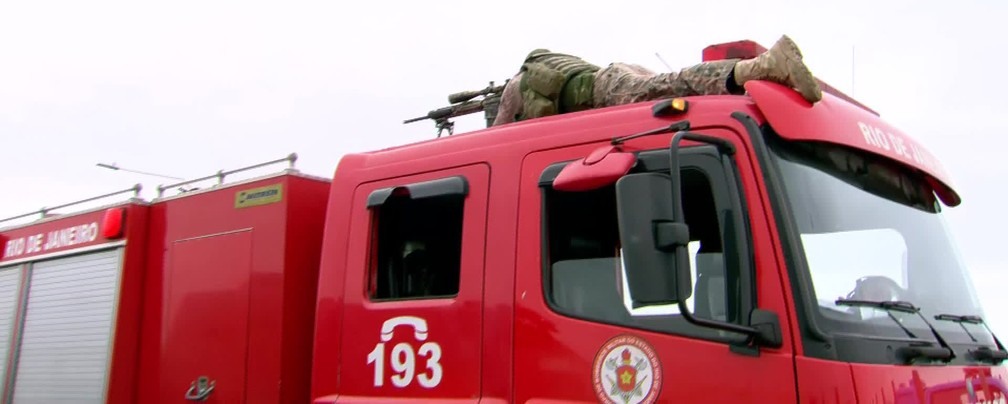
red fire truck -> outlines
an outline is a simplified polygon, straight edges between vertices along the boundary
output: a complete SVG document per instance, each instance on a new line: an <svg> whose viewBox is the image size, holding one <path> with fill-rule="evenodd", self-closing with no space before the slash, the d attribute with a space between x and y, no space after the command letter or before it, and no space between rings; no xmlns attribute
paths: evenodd
<svg viewBox="0 0 1008 404"><path fill-rule="evenodd" d="M215 403L511 402L530 403L802 402L807 403L1005 403L1008 353L983 321L984 313L940 211L961 201L942 165L922 146L870 110L827 86L823 101L811 105L790 89L769 82L749 82L745 96L701 96L647 102L541 118L372 152L343 156L332 179L314 177L291 167L274 174L226 183L238 170L162 187L151 201L137 198L63 214L66 205L42 210L40 219L0 229L0 402ZM706 48L704 58L750 57L763 48L744 41ZM169 188L217 178L218 184L167 196Z"/></svg>

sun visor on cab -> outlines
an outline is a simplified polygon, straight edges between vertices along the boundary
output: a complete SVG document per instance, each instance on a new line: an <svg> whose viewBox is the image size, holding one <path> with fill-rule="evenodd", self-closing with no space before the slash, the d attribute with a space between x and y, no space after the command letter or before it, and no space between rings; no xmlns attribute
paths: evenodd
<svg viewBox="0 0 1008 404"><path fill-rule="evenodd" d="M926 149L913 139L870 112L828 93L824 93L822 101L812 104L805 100L795 91L780 84L764 81L750 81L745 84L745 88L775 131L787 140L828 142L855 148L884 157L919 170L942 202L948 206L958 206L962 199L953 188L946 172L937 159Z"/></svg>

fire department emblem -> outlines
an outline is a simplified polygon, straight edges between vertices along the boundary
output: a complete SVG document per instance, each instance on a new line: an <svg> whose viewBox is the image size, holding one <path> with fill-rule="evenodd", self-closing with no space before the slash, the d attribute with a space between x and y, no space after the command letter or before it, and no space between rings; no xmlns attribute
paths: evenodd
<svg viewBox="0 0 1008 404"><path fill-rule="evenodd" d="M656 352L645 340L630 335L620 335L609 340L598 353L595 359L593 369L593 381L594 389L600 402L614 404L650 404L656 402L661 389L662 375L660 364Z"/></svg>

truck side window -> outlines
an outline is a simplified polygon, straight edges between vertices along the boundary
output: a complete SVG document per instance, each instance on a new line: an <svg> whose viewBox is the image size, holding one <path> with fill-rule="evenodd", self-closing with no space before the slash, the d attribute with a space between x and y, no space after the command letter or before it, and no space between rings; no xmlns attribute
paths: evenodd
<svg viewBox="0 0 1008 404"><path fill-rule="evenodd" d="M458 194L412 196L407 192L388 192L380 204L372 207L375 232L372 237L371 274L368 289L371 298L377 300L449 297L457 295L459 289L464 199Z"/></svg>
<svg viewBox="0 0 1008 404"><path fill-rule="evenodd" d="M611 186L587 192L558 192L547 185L543 187L546 227L544 250L547 254L544 280L549 301L554 310L569 316L605 323L719 339L724 333L690 326L680 317L677 305L632 307L622 265L615 192L615 187ZM715 197L725 195L716 191L708 174L695 167L684 167L682 171L684 210L691 238L690 247L694 291L686 304L697 317L735 322L739 316L739 276L737 268L726 268L723 251L721 214L717 213L731 204Z"/></svg>

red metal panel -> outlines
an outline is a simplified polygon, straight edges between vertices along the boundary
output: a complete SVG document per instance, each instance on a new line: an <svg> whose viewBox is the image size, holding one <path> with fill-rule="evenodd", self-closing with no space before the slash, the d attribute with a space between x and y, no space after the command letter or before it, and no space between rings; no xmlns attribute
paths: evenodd
<svg viewBox="0 0 1008 404"><path fill-rule="evenodd" d="M476 402L480 396L482 341L483 285L487 195L489 171L485 165L473 165L361 185L355 192L348 252L343 315L348 326L340 336L342 353L339 368L338 391L341 400L383 402L389 398L431 399ZM469 192L465 201L462 235L461 272L459 291L457 297L447 298L373 302L366 296L365 289L372 231L369 211L366 207L366 200L371 191L381 188L443 178L462 174L469 183ZM407 377L396 371L391 364L397 359L402 363L411 363L415 372Z"/></svg>
<svg viewBox="0 0 1008 404"><path fill-rule="evenodd" d="M852 369L858 402L881 402L902 404L917 403L937 404L942 403L998 403L1008 401L1008 370L1003 366L996 367L924 366L905 367L884 365L853 365Z"/></svg>
<svg viewBox="0 0 1008 404"><path fill-rule="evenodd" d="M288 183L291 196L287 203L287 225L284 251L286 255L285 268L284 294L283 341L290 341L283 344L282 367L281 403L306 403L310 401L310 393L313 327L322 236L329 188L328 183L292 176Z"/></svg>
<svg viewBox="0 0 1008 404"><path fill-rule="evenodd" d="M350 215L355 188L359 185L355 177L337 176L329 192L328 203L318 279L313 343L311 397L315 398L333 394L338 391L339 367L341 348L339 341L342 330L344 285L348 247ZM344 172L355 173L350 169L343 169L349 160L344 159L337 170L338 174Z"/></svg>
<svg viewBox="0 0 1008 404"><path fill-rule="evenodd" d="M829 361L811 358L797 357L796 362L799 402L804 403L831 404L842 404L858 402L855 396L854 385L850 365L844 362Z"/></svg>
<svg viewBox="0 0 1008 404"><path fill-rule="evenodd" d="M168 254L169 270L166 276L166 320L164 336L162 365L164 377L161 384L161 398L167 402L179 402L195 380L201 376L206 376L216 385L212 394L214 402L245 402L247 356L249 339L248 330L250 297L249 284L254 233L251 229L225 234L180 240L173 243Z"/></svg>
<svg viewBox="0 0 1008 404"><path fill-rule="evenodd" d="M125 218L123 225L123 233L127 243L124 251L119 295L116 312L114 343L110 373L107 403L114 404L120 403L124 404L136 402L139 380L138 368L140 355L142 316L142 306L144 298L144 283L147 278L147 252L149 207L145 205L131 205L126 207Z"/></svg>
<svg viewBox="0 0 1008 404"><path fill-rule="evenodd" d="M518 193L522 161L505 153L492 155L488 160L492 164L486 240L484 311L482 390L481 403L496 404L514 402L514 337L515 324L514 307L517 233Z"/></svg>
<svg viewBox="0 0 1008 404"><path fill-rule="evenodd" d="M316 267L312 262L316 260L321 233L318 227L322 220L325 191L329 182L288 175L281 175L250 182L232 185L155 202L151 209L150 276L146 286L145 314L140 402L174 402L172 397L162 397L162 381L186 377L191 381L196 375L179 375L163 363L169 359L160 355L168 344L173 344L170 312L178 309L168 301L169 281L173 268L163 253L174 241L251 230L251 260L247 271L227 279L246 283L251 303L245 313L234 313L236 317L248 316L247 326L240 326L242 334L248 339L247 362L240 367L247 374L244 395L248 403L265 402L296 402L307 400L311 361L306 359L311 343L311 303ZM224 266L216 270L225 272L231 268ZM203 300L208 306L212 300Z"/></svg>
<svg viewBox="0 0 1008 404"><path fill-rule="evenodd" d="M284 307L283 302L287 268L284 267L287 220L287 203L291 199L289 182L284 177L228 190L221 195L232 208L228 213L235 222L229 225L235 229L244 227L256 229L253 244L253 261L249 279L250 287L250 298L253 303L249 308L248 336L249 340L248 381L245 403L276 403L279 399L281 385L288 381L282 379L283 345L288 344L307 344L308 341L284 341L282 332ZM249 189L277 183L282 184L286 202L240 209L233 209L235 194L243 189ZM292 386L297 381L290 380Z"/></svg>
<svg viewBox="0 0 1008 404"><path fill-rule="evenodd" d="M105 211L95 211L51 219L5 231L1 234L6 240L0 253L0 264L14 260L55 253L102 244L113 240L104 237L101 227Z"/></svg>
<svg viewBox="0 0 1008 404"><path fill-rule="evenodd" d="M895 127L867 112L828 94L819 102L813 105L803 100L798 93L776 83L752 81L746 87L769 122L781 136L793 140L821 141L848 146L890 158L898 162L920 170L932 177L938 194L947 205L954 206L961 201L959 196L952 188L949 176L941 164L927 149Z"/></svg>
<svg viewBox="0 0 1008 404"><path fill-rule="evenodd" d="M343 288L347 268L346 257L360 249L366 234L348 232L353 202L351 195L359 185L379 175L383 178L407 176L441 167L458 167L477 161L488 161L494 167L490 203L490 217L495 219L488 224L486 263L484 300L483 395L514 402L515 377L526 376L540 369L514 365L516 322L533 321L535 317L516 320L512 304L524 292L535 293L536 289L514 289L514 270L529 266L531 261L515 264L515 244L539 242L523 236L514 236L515 222L511 221L518 212L515 191L518 187L518 174L522 156L528 151L599 141L608 142L613 135L634 133L668 125L668 119L650 119L650 102L598 111L570 114L531 121L383 150L379 152L348 155L340 161L331 192L320 276L314 358L312 396L334 400L341 391L337 387L338 381L350 376L345 369L341 372L336 366L347 354L338 341L344 333L342 306L345 298ZM723 125L732 112L743 111L761 120L760 114L747 97L719 96L693 100L695 106L702 105L689 116L696 126L716 124ZM768 293L761 297L761 305L781 314L782 326L789 329L791 317L779 292L782 279L776 269L776 255L758 253L774 243L772 239L761 235L756 241L760 269L769 268L767 274L759 276L762 288ZM669 135L635 139L628 147L647 144L649 148L666 148ZM544 376L541 383L554 391L566 388L568 380L548 380ZM749 195L765 196L752 179L746 176L743 180ZM766 228L766 216L754 216L752 224ZM358 322L347 323L346 333L359 334ZM574 160L590 152L594 145L568 157ZM785 347L791 348L791 330L785 329ZM540 263L536 260L533 270L538 270Z"/></svg>
<svg viewBox="0 0 1008 404"><path fill-rule="evenodd" d="M147 254L142 291L138 300L142 301L142 321L140 326L139 355L136 398L133 402L160 403L160 390L162 338L162 327L164 304L164 280L166 253L170 244L167 238L166 229L167 206L163 203L154 203L149 208L148 231L146 249Z"/></svg>
<svg viewBox="0 0 1008 404"><path fill-rule="evenodd" d="M792 402L796 401L792 343L789 316L774 255L760 253L773 243L764 215L751 215L757 259L757 277L760 307L779 313L785 343L781 349L762 349L759 357L750 357L731 352L726 344L592 322L562 316L548 308L543 296L541 195L538 186L539 176L548 165L586 155L603 143L533 153L523 161L518 226L517 282L515 288L514 378L516 402L598 401L593 384L597 355L605 350L613 338L630 335L625 340L648 347L660 364L653 373L656 380L661 375L661 384L655 384L656 402ZM738 153L739 165L746 168L741 179L751 208L759 209L761 192L750 173L754 163L742 153ZM733 137L731 131L702 129L712 116L697 108L693 112L705 113L691 120L695 130L728 138L740 143L739 150L749 149L742 137ZM667 137L656 136L632 141L631 149L667 149ZM661 124L656 120L650 126L657 127Z"/></svg>

